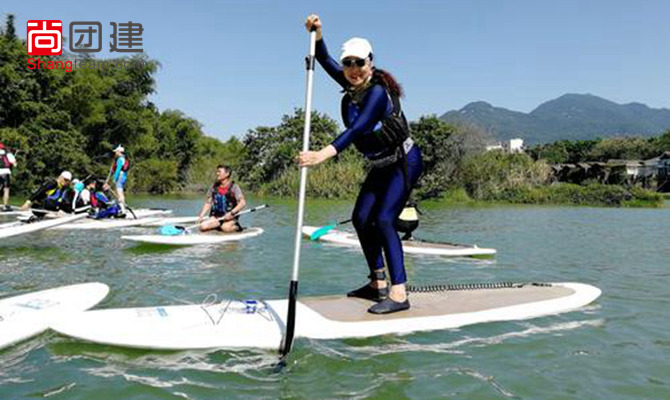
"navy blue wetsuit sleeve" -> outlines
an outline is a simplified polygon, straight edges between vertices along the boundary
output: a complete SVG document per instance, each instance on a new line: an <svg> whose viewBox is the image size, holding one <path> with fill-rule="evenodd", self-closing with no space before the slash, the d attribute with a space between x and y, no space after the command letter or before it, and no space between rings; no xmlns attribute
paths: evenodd
<svg viewBox="0 0 670 400"><path fill-rule="evenodd" d="M56 189L58 185L56 181L54 181L50 180L43 184L29 199L33 203L37 201L41 200L47 197L47 192L51 190Z"/></svg>
<svg viewBox="0 0 670 400"><path fill-rule="evenodd" d="M376 124L382 120L385 116L389 100L386 90L381 85L374 85L370 90L363 108L357 118L352 122L351 126L342 133L331 143L336 149L339 154L342 151L352 143L355 138L373 130Z"/></svg>
<svg viewBox="0 0 670 400"><path fill-rule="evenodd" d="M333 79L344 88L350 87L350 85L344 76L342 68L336 60L332 58L329 54L324 40L323 39L316 42L316 51L315 56L320 65L321 65L331 78Z"/></svg>

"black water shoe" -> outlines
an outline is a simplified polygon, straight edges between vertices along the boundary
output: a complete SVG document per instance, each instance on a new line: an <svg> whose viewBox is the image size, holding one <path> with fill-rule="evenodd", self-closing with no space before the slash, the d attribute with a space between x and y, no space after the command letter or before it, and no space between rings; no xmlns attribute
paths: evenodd
<svg viewBox="0 0 670 400"><path fill-rule="evenodd" d="M388 287L380 289L376 289L372 287L368 284L358 289L351 291L347 293L347 297L354 297L361 298L373 301L378 302L382 301L387 298L389 291Z"/></svg>
<svg viewBox="0 0 670 400"><path fill-rule="evenodd" d="M397 302L387 297L386 299L371 307L368 310L369 313L378 314L388 314L405 310L409 310L410 306L409 300L407 299L403 302Z"/></svg>

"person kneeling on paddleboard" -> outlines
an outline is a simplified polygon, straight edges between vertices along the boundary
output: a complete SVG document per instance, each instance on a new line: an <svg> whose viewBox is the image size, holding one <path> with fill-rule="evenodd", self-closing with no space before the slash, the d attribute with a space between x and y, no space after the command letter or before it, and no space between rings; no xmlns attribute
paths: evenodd
<svg viewBox="0 0 670 400"><path fill-rule="evenodd" d="M91 208L95 208L92 205L92 197L96 190L96 182L97 182L96 178L89 176L82 183L83 188L79 192L79 198L83 206L91 205ZM75 185L75 189L77 189L77 185Z"/></svg>
<svg viewBox="0 0 670 400"><path fill-rule="evenodd" d="M93 211L93 215L95 219L120 218L124 217L125 215L118 202L112 199L107 195L106 191L108 191L109 187L106 183L100 180L90 180L86 186L86 188L90 193L89 197L91 206Z"/></svg>
<svg viewBox="0 0 670 400"><path fill-rule="evenodd" d="M63 171L57 179L51 179L46 182L22 205L21 210L27 210L32 207L53 211L57 211L61 210L62 204L66 195L68 186L72 180L72 174L68 171Z"/></svg>
<svg viewBox="0 0 670 400"><path fill-rule="evenodd" d="M78 179L74 179L69 187L65 191L61 205L61 210L67 213L75 213L82 208L90 203L90 196L88 200L83 195L86 190L85 188L85 184ZM80 212L86 212L84 210Z"/></svg>
<svg viewBox="0 0 670 400"><path fill-rule="evenodd" d="M201 232L217 229L224 233L238 232L243 230L235 215L241 211L246 205L246 201L241 189L231 178L232 171L229 166L219 165L216 171L216 181L209 191L205 202L199 216L198 223L201 224L199 228ZM209 214L209 218L205 217Z"/></svg>
<svg viewBox="0 0 670 400"><path fill-rule="evenodd" d="M370 272L370 283L356 290L349 292L348 296L368 299L379 302L368 309L369 313L384 314L409 309L410 305L405 290L406 277L401 239L395 228L395 223L409 197L412 188L417 182L423 170L421 151L409 135L409 128L401 107L399 99L403 94L401 87L389 73L374 67L372 47L366 39L353 38L344 43L339 63L329 55L322 36L322 23L317 15L310 15L305 23L308 32L314 27L316 31L316 58L327 74L343 87L345 93L341 105L343 121L347 129L329 145L318 151L301 152L298 158L300 167L320 164L346 149L352 143L366 158L371 168L359 193L352 217ZM392 285L390 291L387 286L382 249L386 259Z"/></svg>

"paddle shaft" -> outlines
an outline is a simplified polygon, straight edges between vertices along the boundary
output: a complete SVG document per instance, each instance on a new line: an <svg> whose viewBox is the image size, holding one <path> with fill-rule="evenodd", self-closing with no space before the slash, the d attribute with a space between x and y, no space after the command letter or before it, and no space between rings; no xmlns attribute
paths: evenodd
<svg viewBox="0 0 670 400"><path fill-rule="evenodd" d="M262 205L258 206L251 209L244 210L238 213L233 215L233 217L238 217L238 216L257 211L258 210L268 207L266 203ZM203 222L183 228L184 232L200 226L206 222L208 221L203 221ZM226 216L218 218L217 217L217 221L222 221L225 217Z"/></svg>
<svg viewBox="0 0 670 400"><path fill-rule="evenodd" d="M110 166L109 172L105 181L105 184L109 184L109 181L112 175L112 173L116 164L116 157L113 157L112 163Z"/></svg>
<svg viewBox="0 0 670 400"><path fill-rule="evenodd" d="M303 221L307 179L307 167L300 167L300 182L298 212L295 237L293 266L289 292L288 314L286 324L286 333L280 350L283 359L287 356L291 349L295 331L295 326L296 306L298 294L298 286L299 268ZM303 152L308 151L311 125L311 115L312 97L313 79L315 64L316 30L312 29L310 33L310 42L309 55L306 59L307 81L305 107L304 114L305 122L303 134Z"/></svg>

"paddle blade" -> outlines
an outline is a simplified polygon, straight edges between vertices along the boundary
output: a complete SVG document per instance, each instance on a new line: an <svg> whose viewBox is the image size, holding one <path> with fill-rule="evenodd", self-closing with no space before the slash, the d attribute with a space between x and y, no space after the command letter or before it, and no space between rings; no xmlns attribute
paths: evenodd
<svg viewBox="0 0 670 400"><path fill-rule="evenodd" d="M172 225L165 225L161 227L160 227L158 231L160 235L169 236L174 236L182 234L184 231L183 229L179 229L179 227L176 227Z"/></svg>
<svg viewBox="0 0 670 400"><path fill-rule="evenodd" d="M332 230L337 226L337 224L334 224L330 225L324 226L318 229L310 235L310 239L313 240L317 240Z"/></svg>

